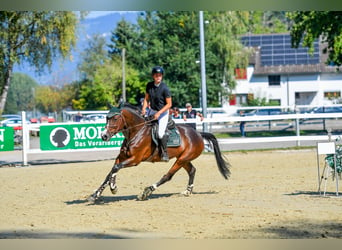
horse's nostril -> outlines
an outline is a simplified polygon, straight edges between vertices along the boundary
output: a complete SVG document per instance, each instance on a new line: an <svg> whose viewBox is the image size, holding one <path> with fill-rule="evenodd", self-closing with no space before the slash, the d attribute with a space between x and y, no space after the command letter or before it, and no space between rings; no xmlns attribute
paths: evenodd
<svg viewBox="0 0 342 250"><path fill-rule="evenodd" d="M108 136L105 134L102 135L102 140L107 141L108 140Z"/></svg>

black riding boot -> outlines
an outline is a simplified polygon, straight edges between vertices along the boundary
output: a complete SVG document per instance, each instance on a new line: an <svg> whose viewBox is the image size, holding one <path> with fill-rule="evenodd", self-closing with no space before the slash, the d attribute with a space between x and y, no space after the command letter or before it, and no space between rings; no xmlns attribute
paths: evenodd
<svg viewBox="0 0 342 250"><path fill-rule="evenodd" d="M161 152L161 161L168 162L169 160L167 149L167 146L168 136L169 135L165 134L162 139L159 139Z"/></svg>

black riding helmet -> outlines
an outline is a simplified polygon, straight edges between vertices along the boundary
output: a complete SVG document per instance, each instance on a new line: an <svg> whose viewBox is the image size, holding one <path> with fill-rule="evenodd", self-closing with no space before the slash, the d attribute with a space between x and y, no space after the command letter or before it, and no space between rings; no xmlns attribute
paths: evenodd
<svg viewBox="0 0 342 250"><path fill-rule="evenodd" d="M162 67L160 66L156 66L152 68L152 75L156 73L159 73L164 74L164 71Z"/></svg>

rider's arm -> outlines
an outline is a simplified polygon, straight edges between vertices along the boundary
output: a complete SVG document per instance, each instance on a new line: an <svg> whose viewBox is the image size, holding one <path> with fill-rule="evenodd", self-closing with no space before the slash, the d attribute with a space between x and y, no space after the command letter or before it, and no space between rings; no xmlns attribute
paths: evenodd
<svg viewBox="0 0 342 250"><path fill-rule="evenodd" d="M147 93L145 93L145 97L143 102L142 111L142 115L145 115L146 113L146 109L148 105L148 102L150 98L149 99L149 94Z"/></svg>

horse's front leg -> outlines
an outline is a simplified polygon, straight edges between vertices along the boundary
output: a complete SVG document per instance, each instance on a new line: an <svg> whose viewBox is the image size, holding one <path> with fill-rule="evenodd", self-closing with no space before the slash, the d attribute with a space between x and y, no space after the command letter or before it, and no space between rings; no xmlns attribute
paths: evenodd
<svg viewBox="0 0 342 250"><path fill-rule="evenodd" d="M133 155L132 157L126 158L125 154L121 155L121 153L116 160L114 165L112 169L106 177L104 181L100 187L87 199L92 202L93 202L97 200L101 195L105 188L109 185L112 193L115 194L117 191L116 181L116 177L117 173L120 169L128 167L135 166L141 162L141 157L136 157Z"/></svg>
<svg viewBox="0 0 342 250"><path fill-rule="evenodd" d="M112 173L109 179L109 186L112 194L116 194L117 193L116 178L117 173Z"/></svg>
<svg viewBox="0 0 342 250"><path fill-rule="evenodd" d="M122 164L120 163L115 163L112 169L106 177L104 181L101 185L93 194L88 197L88 201L93 202L95 202L101 195L105 188L109 185L112 193L115 194L117 190L116 183L116 175L118 171L122 168Z"/></svg>

